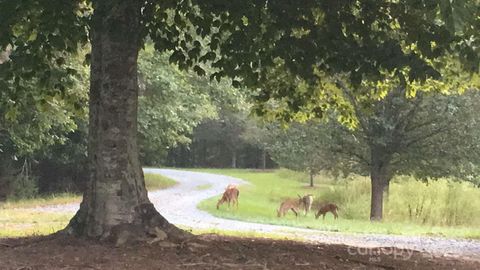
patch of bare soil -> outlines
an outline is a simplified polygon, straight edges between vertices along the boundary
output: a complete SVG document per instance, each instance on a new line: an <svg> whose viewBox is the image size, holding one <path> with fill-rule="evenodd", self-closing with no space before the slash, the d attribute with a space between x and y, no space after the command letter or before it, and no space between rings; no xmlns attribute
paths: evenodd
<svg viewBox="0 0 480 270"><path fill-rule="evenodd" d="M121 247L114 247L113 245L63 236L8 239L0 239L0 269L28 270L41 269L176 269L334 269L480 269L480 262L441 257L433 257L427 254L405 250L384 248L380 249L361 249L340 245L310 244L291 241L282 241L267 239L237 238L212 235L203 235L179 244L168 242L159 242L152 244L138 244Z"/></svg>

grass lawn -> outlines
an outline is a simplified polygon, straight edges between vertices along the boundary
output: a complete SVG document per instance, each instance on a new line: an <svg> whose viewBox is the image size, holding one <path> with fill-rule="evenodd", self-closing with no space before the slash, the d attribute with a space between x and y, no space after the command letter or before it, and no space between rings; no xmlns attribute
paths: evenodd
<svg viewBox="0 0 480 270"><path fill-rule="evenodd" d="M416 235L438 236L458 238L475 238L480 239L480 226L437 226L417 224L412 222L398 222L388 221L388 214L385 222L372 223L368 220L368 200L358 207L366 208L362 209L362 213L367 212L363 218L346 218L340 204L339 219L335 221L329 212L325 220L320 219L316 220L312 211L306 217L302 215L297 218L291 212L281 219L277 217L276 212L282 200L288 197L295 198L299 194L314 194L318 198L323 190L332 188L335 184L324 179L315 179L318 183L315 188L308 187L307 183L294 179L297 175L275 171L262 172L249 170L213 169L202 169L197 171L222 174L240 178L249 182L253 185L244 185L240 187L239 206L238 210L221 207L219 211L215 207L218 196L207 200L200 203L199 208L207 211L218 217L264 223L310 228L326 231L353 233L374 233L383 234ZM388 209L384 209L387 214Z"/></svg>
<svg viewBox="0 0 480 270"><path fill-rule="evenodd" d="M172 179L169 178L161 175L149 173L144 174L145 178L145 182L147 190L151 191L155 190L164 189L174 186L177 182Z"/></svg>
<svg viewBox="0 0 480 270"><path fill-rule="evenodd" d="M68 223L73 214L65 213L43 212L30 209L35 207L71 203L78 203L82 200L80 195L64 193L62 194L51 195L38 198L9 201L0 205L0 237L16 237L38 235L47 235L64 228ZM145 180L147 189L151 191L171 187L177 183L173 180L163 176L145 173Z"/></svg>

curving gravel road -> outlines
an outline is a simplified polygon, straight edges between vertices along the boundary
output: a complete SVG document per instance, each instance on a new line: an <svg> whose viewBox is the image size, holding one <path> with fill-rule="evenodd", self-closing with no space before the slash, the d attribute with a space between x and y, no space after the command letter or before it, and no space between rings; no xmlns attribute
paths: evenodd
<svg viewBox="0 0 480 270"><path fill-rule="evenodd" d="M150 199L157 209L173 224L200 229L214 229L262 233L273 233L287 237L292 237L310 242L336 244L343 244L354 247L367 247L372 248L383 247L388 248L393 247L424 252L425 256L447 256L480 261L480 241L472 240L462 240L431 237L423 237L365 234L349 234L329 232L324 232L316 230L247 222L217 218L206 212L196 208L197 204L203 200L222 193L228 184L249 184L240 179L221 175L177 170L145 168L144 171L150 173L157 173L175 180L178 184L168 189L151 192L149 194ZM43 207L37 207L41 211L66 211L73 212L78 209L78 205L69 204ZM208 189L198 190L196 186L211 185ZM352 252L364 252L365 250L352 248Z"/></svg>

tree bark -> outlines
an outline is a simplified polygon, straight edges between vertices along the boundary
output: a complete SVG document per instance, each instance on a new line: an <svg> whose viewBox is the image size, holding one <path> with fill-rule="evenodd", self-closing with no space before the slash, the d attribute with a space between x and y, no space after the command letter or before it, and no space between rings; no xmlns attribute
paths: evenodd
<svg viewBox="0 0 480 270"><path fill-rule="evenodd" d="M141 40L140 32L141 1L126 0L122 1L99 1L93 1L94 12L91 27L91 46L92 44L89 105L89 139L88 143L89 179L80 208L64 231L75 235L102 239L111 236L115 228L125 224L136 226L146 233L151 228L161 228L164 232L181 235L181 231L169 223L158 213L148 199L142 170L139 160L137 142L137 105L138 101L137 58Z"/></svg>
<svg viewBox="0 0 480 270"><path fill-rule="evenodd" d="M381 221L383 218L383 198L385 186L389 180L389 172L390 156L386 154L384 149L373 149L371 152L371 166L370 170L371 178L371 202L370 221Z"/></svg>
<svg viewBox="0 0 480 270"><path fill-rule="evenodd" d="M382 181L379 177L371 175L371 205L370 220L373 221L381 221L383 217L383 193L384 187Z"/></svg>

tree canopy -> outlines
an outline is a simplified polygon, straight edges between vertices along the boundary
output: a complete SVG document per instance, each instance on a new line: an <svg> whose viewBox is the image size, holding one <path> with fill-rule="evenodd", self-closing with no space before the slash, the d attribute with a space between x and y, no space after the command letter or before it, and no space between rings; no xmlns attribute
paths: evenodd
<svg viewBox="0 0 480 270"><path fill-rule="evenodd" d="M382 80L387 72L406 80L424 80L428 78L440 78L442 65L436 60L447 54L461 61L466 70L477 72L479 67L479 4L473 0L450 1L446 0L400 1L330 1L318 2L260 1L161 1L146 1L142 4L141 21L141 44L148 37L153 41L157 50L171 52L170 61L183 68L192 67L198 74L205 74L204 67L197 62L209 63L218 70L210 76L216 79L226 76L233 78L235 86L263 87L257 97L259 104L256 113L265 113L264 103L270 99L288 98L288 108L295 113L316 99L317 93L311 88L301 92L291 86L278 92L264 86L271 68L281 66L294 76L298 76L309 82L320 80L317 70L331 74L346 73L354 85L358 85L363 79ZM0 26L5 32L0 38L0 48L13 47L11 58L16 64L4 75L7 80L20 81L39 73L42 80L54 82L52 89L61 88L61 77L72 71L65 63L66 54L75 52L79 47L88 42L88 31L93 28L91 17L94 6L90 1L2 1ZM322 104L316 104L311 110L323 111Z"/></svg>

